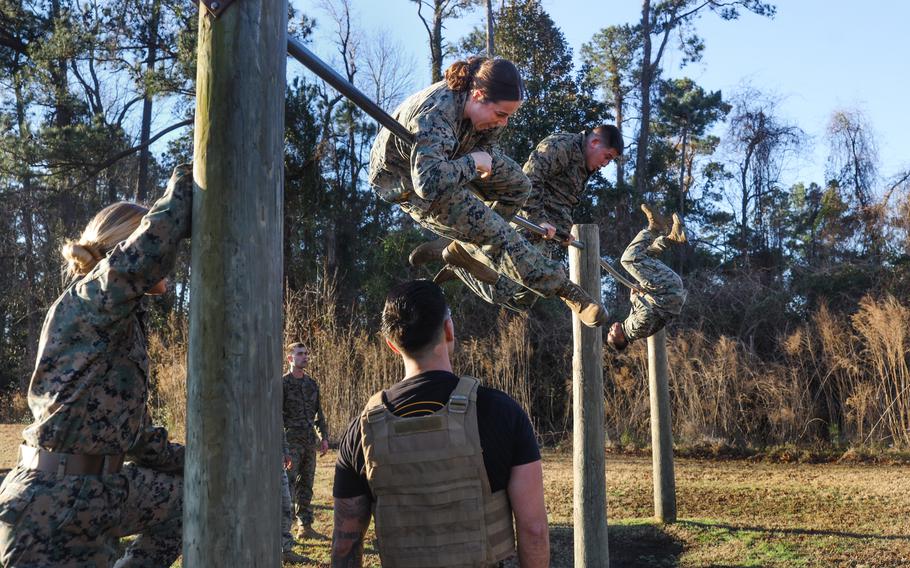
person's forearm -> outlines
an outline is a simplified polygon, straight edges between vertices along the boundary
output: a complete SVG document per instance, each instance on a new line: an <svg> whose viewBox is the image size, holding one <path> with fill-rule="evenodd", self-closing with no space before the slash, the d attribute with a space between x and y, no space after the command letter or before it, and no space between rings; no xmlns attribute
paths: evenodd
<svg viewBox="0 0 910 568"><path fill-rule="evenodd" d="M518 544L518 555L521 568L546 568L550 561L549 538L547 523L535 523L529 526L519 527L517 536Z"/></svg>
<svg viewBox="0 0 910 568"><path fill-rule="evenodd" d="M371 513L370 499L367 495L351 498L334 498L334 528L332 542L331 558L333 567L350 568L358 568L362 566L363 546L364 536L369 525Z"/></svg>

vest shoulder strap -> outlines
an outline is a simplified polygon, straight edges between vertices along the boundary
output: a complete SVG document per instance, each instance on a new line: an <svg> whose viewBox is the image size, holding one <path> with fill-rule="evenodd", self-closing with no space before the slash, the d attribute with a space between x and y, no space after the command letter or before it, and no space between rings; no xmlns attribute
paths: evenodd
<svg viewBox="0 0 910 568"><path fill-rule="evenodd" d="M382 398L384 391L380 390L372 395L366 404L361 415L361 421L366 417L367 422L373 423L382 420L386 417L386 408Z"/></svg>
<svg viewBox="0 0 910 568"><path fill-rule="evenodd" d="M449 398L448 405L448 411L462 414L466 413L470 403L476 403L477 389L479 385L479 381L475 378L468 376L461 376L458 383Z"/></svg>

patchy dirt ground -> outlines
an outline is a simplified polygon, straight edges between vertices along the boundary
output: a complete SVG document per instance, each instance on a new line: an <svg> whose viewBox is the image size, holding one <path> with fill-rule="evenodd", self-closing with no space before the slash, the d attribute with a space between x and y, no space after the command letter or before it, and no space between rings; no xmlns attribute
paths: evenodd
<svg viewBox="0 0 910 568"><path fill-rule="evenodd" d="M675 462L679 522L662 526L650 520L653 512L650 458L610 454L607 458L609 545L611 567L718 567L722 566L813 567L910 567L910 465L820 464L755 463L744 460L719 461L679 459ZM572 567L572 458L570 453L545 453L545 481L551 529L552 567ZM317 529L325 538L310 539L297 550L315 560L306 566L328 566L332 520L331 493L334 457L330 454L318 461L315 495ZM13 466L22 425L0 425L0 470ZM380 566L371 541L367 544L365 566Z"/></svg>
<svg viewBox="0 0 910 568"><path fill-rule="evenodd" d="M0 424L0 475L13 467L18 458L18 447L21 442L21 433L25 426L20 424Z"/></svg>

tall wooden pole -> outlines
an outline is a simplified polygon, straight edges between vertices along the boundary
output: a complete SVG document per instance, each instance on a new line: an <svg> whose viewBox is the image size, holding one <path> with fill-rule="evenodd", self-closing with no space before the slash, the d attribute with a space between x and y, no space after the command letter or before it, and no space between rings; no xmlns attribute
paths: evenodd
<svg viewBox="0 0 910 568"><path fill-rule="evenodd" d="M196 91L194 176L197 186L193 206L188 385L187 454L185 470L183 567L224 566L229 567L280 566L280 382L282 355L282 206L284 106L287 33L287 3L276 0L235 0L217 19L200 6Z"/></svg>
<svg viewBox="0 0 910 568"><path fill-rule="evenodd" d="M672 425L668 381L668 361L666 349L666 329L662 329L647 339L648 353L651 428L654 508L656 520L665 523L675 522L677 513L672 434Z"/></svg>
<svg viewBox="0 0 910 568"><path fill-rule="evenodd" d="M602 328L589 328L583 325L577 316L573 314L573 389L574 541L574 567L608 568L609 562L607 530L604 436L603 355ZM596 224L573 225L572 234L574 238L587 244L584 249L569 248L570 278L595 299L601 298L601 273L599 253L599 233Z"/></svg>

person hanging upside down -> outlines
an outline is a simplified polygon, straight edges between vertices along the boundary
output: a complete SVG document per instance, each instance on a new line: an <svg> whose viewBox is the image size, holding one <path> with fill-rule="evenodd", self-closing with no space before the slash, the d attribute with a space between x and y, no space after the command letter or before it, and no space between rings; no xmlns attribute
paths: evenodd
<svg viewBox="0 0 910 568"><path fill-rule="evenodd" d="M439 259L451 266L465 269L480 280L492 284L502 275L543 297L558 296L590 327L606 324L607 315L602 305L569 279L560 262L548 258L510 226L509 222L524 204L531 189L531 183L518 165L499 149L498 139L509 118L520 106L525 93L518 69L508 60L473 57L465 61L457 61L446 70L445 79L409 97L394 111L393 116L415 135L415 143L409 144L398 140L385 128L381 129L371 149L369 183L382 199L397 204L423 227L453 241L439 240L412 253L412 263L418 255L418 263Z"/></svg>
<svg viewBox="0 0 910 568"><path fill-rule="evenodd" d="M557 259L562 255L560 249L568 245L568 241L562 242L556 235L558 229L568 233L573 224L573 209L583 199L588 179L598 170L608 165L621 156L624 146L620 131L613 125L600 124L579 133L555 133L543 139L531 153L523 168L532 185L532 190L520 214L548 231L544 236L524 231L519 231L548 258ZM536 302L539 296L518 283L502 276L494 285L482 282L463 269L446 267L434 279L438 284L456 277L482 299L519 313L528 311Z"/></svg>
<svg viewBox="0 0 910 568"><path fill-rule="evenodd" d="M680 313L687 296L680 276L657 258L665 250L672 244L683 244L687 241L684 226L675 212L672 217L672 227L666 236L662 235L667 229L667 222L643 203L641 208L648 220L648 227L640 232L625 250L621 258L621 264L637 281L644 295L633 289L630 295L632 306L629 316L622 322L613 323L608 333L607 342L619 351L623 350L634 340L649 337L664 327L669 321Z"/></svg>

